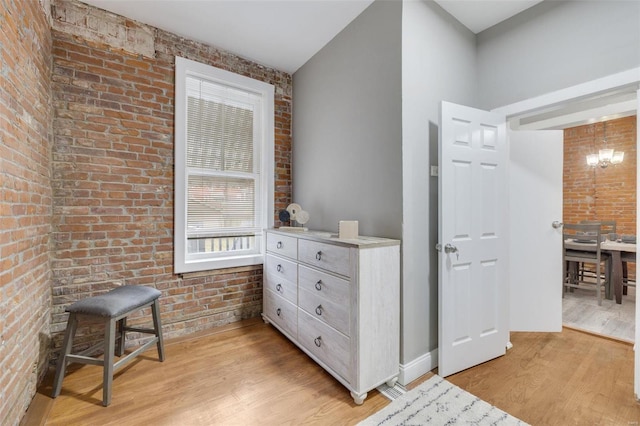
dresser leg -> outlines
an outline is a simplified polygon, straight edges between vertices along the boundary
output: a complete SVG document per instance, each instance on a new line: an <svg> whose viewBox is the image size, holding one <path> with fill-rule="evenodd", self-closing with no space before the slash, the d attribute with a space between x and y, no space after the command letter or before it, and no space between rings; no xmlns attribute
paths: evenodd
<svg viewBox="0 0 640 426"><path fill-rule="evenodd" d="M357 394L352 391L350 393L356 405L362 405L364 401L367 397L367 392L361 394Z"/></svg>
<svg viewBox="0 0 640 426"><path fill-rule="evenodd" d="M391 388L393 388L397 382L398 381L398 377L395 377L386 382L386 385Z"/></svg>

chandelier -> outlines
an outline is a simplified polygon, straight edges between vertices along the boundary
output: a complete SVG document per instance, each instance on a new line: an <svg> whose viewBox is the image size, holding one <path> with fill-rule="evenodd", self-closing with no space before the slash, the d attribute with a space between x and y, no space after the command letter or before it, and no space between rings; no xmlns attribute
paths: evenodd
<svg viewBox="0 0 640 426"><path fill-rule="evenodd" d="M605 168L609 166L610 164L615 165L619 164L623 161L624 157L624 152L620 151L613 151L615 149L607 148L606 129L606 120L603 124L603 148L599 150L598 154L593 153L586 156L587 164L594 168L598 166ZM594 130L594 146L595 144L595 128Z"/></svg>

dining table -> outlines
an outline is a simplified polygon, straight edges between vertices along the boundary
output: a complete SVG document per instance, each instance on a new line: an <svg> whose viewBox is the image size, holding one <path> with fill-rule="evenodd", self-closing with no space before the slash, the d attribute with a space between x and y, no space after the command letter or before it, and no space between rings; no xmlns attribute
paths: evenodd
<svg viewBox="0 0 640 426"><path fill-rule="evenodd" d="M607 239L600 243L601 252L608 253L611 257L611 273L610 282L617 305L622 303L623 284L623 255L631 254L635 258L636 250L636 243L624 242L621 240L611 240ZM582 250L595 251L597 247L595 242L587 242L571 240L565 240L565 248L576 250ZM607 297L611 299L610 291L606 291Z"/></svg>

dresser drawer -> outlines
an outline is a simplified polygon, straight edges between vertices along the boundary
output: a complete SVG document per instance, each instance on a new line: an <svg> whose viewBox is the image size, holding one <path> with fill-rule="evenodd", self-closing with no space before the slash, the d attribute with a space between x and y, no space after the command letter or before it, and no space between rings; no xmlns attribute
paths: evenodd
<svg viewBox="0 0 640 426"><path fill-rule="evenodd" d="M299 308L298 313L298 341L308 350L338 374L349 382L353 380L352 375L350 349L350 342L349 338L343 335L322 322L315 319Z"/></svg>
<svg viewBox="0 0 640 426"><path fill-rule="evenodd" d="M294 259L297 259L297 255L298 251L297 243L298 239L295 237L272 233L267 233L267 250L274 253Z"/></svg>
<svg viewBox="0 0 640 426"><path fill-rule="evenodd" d="M264 288L270 290L275 293L293 303L297 305L298 295L298 288L295 282L288 281L282 277L272 273L264 274Z"/></svg>
<svg viewBox="0 0 640 426"><path fill-rule="evenodd" d="M269 290L265 290L263 294L264 298L263 303L263 314L271 321L278 325L293 338L297 338L297 312L298 308L293 304Z"/></svg>
<svg viewBox="0 0 640 426"><path fill-rule="evenodd" d="M313 293L307 290L301 289L298 294L299 298L299 307L303 309L313 317L326 323L347 336L349 336L349 309L348 305L335 303L328 300L317 294L317 292Z"/></svg>
<svg viewBox="0 0 640 426"><path fill-rule="evenodd" d="M350 252L349 248L341 246L337 246L319 242L300 239L298 247L298 259L303 262L339 274L346 276L350 276L351 265L350 258Z"/></svg>
<svg viewBox="0 0 640 426"><path fill-rule="evenodd" d="M304 289L317 294L330 301L345 306L351 306L349 281L343 279L330 274L324 273L319 270L300 265L298 266L298 280L300 289Z"/></svg>
<svg viewBox="0 0 640 426"><path fill-rule="evenodd" d="M292 283L297 283L298 275L298 268L297 263L289 260L268 254L266 256L264 267L264 275L286 280Z"/></svg>

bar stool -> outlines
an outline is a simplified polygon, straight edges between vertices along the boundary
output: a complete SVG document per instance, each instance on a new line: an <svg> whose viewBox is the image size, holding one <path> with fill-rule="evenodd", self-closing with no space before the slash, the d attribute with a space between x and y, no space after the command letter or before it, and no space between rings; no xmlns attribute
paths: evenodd
<svg viewBox="0 0 640 426"><path fill-rule="evenodd" d="M65 334L61 355L58 360L54 382L52 397L56 398L60 393L67 364L74 363L89 364L103 366L103 406L108 406L111 401L111 392L114 372L156 343L160 362L164 361L164 350L158 300L161 292L153 288L142 286L126 286L116 287L116 288L104 294L87 298L76 302L67 307L66 311L70 313ZM72 346L78 323L78 316L100 317L105 323L104 341L86 350L76 354L71 354ZM125 318L134 312L151 305L154 329L127 327ZM154 334L153 338L131 353L114 363L114 353L120 357L124 354L125 338L126 332L135 332L149 334ZM104 346L104 355L103 359L87 356L100 347ZM118 329L116 335L116 323L118 323ZM118 343L116 348L116 339Z"/></svg>

